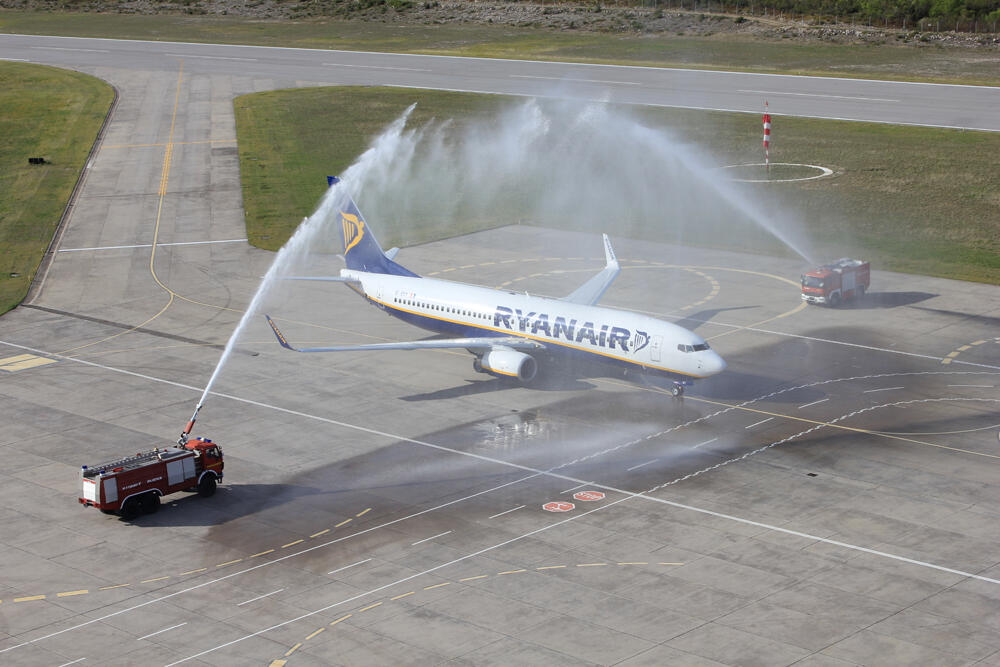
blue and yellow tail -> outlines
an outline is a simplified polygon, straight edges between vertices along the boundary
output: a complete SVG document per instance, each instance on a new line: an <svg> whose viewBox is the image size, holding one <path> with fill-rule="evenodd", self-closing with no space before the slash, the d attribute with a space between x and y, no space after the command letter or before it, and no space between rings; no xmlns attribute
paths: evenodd
<svg viewBox="0 0 1000 667"><path fill-rule="evenodd" d="M344 255L347 268L360 271L415 277L420 277L392 260L397 249L393 249L388 253L383 251L352 198L348 197L346 205L337 213L342 227ZM328 185L331 186L340 181L336 177L328 176Z"/></svg>

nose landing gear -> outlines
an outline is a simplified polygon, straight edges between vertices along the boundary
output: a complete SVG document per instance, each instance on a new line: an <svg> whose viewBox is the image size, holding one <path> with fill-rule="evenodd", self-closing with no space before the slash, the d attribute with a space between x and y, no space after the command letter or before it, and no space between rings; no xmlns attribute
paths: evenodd
<svg viewBox="0 0 1000 667"><path fill-rule="evenodd" d="M678 382L674 382L670 388L670 393L673 397L678 398L683 397L685 384Z"/></svg>

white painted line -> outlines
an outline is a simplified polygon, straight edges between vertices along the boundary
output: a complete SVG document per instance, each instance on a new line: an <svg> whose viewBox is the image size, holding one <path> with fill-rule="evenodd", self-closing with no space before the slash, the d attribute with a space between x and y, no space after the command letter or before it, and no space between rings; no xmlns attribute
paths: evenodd
<svg viewBox="0 0 1000 667"><path fill-rule="evenodd" d="M340 67L384 70L403 71L416 72L432 72L433 70L428 69L401 67L365 65L334 63L324 63L325 66Z"/></svg>
<svg viewBox="0 0 1000 667"><path fill-rule="evenodd" d="M905 388L900 386L898 387L890 387L867 390L863 391L863 393L871 393L892 390L897 390Z"/></svg>
<svg viewBox="0 0 1000 667"><path fill-rule="evenodd" d="M775 417L769 417L767 418L750 425L744 427L747 429L753 428L760 425L772 420Z"/></svg>
<svg viewBox="0 0 1000 667"><path fill-rule="evenodd" d="M718 437L705 441L700 443L692 447L692 449L698 449L698 448L703 446L714 442L718 440Z"/></svg>
<svg viewBox="0 0 1000 667"><path fill-rule="evenodd" d="M798 406L798 409L802 409L808 407L810 407L829 400L829 398L824 398L813 402Z"/></svg>
<svg viewBox="0 0 1000 667"><path fill-rule="evenodd" d="M418 541L411 544L413 546L429 541L448 534L454 531L449 530L434 536L423 539Z"/></svg>
<svg viewBox="0 0 1000 667"><path fill-rule="evenodd" d="M18 58L0 57L0 60L4 61L25 62L32 62L28 59L22 58ZM71 663L66 663L69 664L73 664Z"/></svg>
<svg viewBox="0 0 1000 667"><path fill-rule="evenodd" d="M209 392L214 396L360 432L381 436L396 442L401 441L468 458L489 462L531 473L517 479L459 498L299 551L152 599L1 649L0 654L26 646L202 588L359 536L542 476L571 481L581 480L547 470L541 470L518 464L366 427L219 392ZM199 657L331 608L476 556L612 506L631 498L641 499L821 542L990 583L1000 585L1000 580L981 575L825 538L710 510L583 480L577 487L591 485L622 494L622 498L465 556L329 606L176 661L167 667ZM0 339L0 344L34 354L45 355L124 375L179 388L201 396L204 388L51 352ZM950 371L894 374L899 375L937 375L969 373Z"/></svg>
<svg viewBox="0 0 1000 667"><path fill-rule="evenodd" d="M339 568L329 572L326 574L333 574L356 566L370 561L373 559L369 558L364 560L354 563L350 565Z"/></svg>
<svg viewBox="0 0 1000 667"><path fill-rule="evenodd" d="M137 641L143 640L156 635L166 632L170 630L175 629L187 624L187 621L179 624L166 628L160 630L142 637L138 638L137 637Z"/></svg>
<svg viewBox="0 0 1000 667"><path fill-rule="evenodd" d="M270 596L285 590L284 588L259 596L245 601L237 604L236 606L241 606Z"/></svg>
<svg viewBox="0 0 1000 667"><path fill-rule="evenodd" d="M900 102L896 99L890 99L846 96L825 94L816 94L774 91L744 90L738 90L737 92L757 94L775 95L782 96L796 96L839 99L869 101L892 102Z"/></svg>
<svg viewBox="0 0 1000 667"><path fill-rule="evenodd" d="M993 385L988 385L966 384L949 384L945 386L952 387L959 387L980 388L993 388Z"/></svg>
<svg viewBox="0 0 1000 667"><path fill-rule="evenodd" d="M588 485L588 482L585 482L560 492L560 494L564 494L582 487Z"/></svg>
<svg viewBox="0 0 1000 667"><path fill-rule="evenodd" d="M102 250L143 248L152 247L152 244L138 244L134 245L123 245L113 246L61 249L57 252L99 251ZM192 242L158 243L156 247L199 245L231 243L245 242L249 239L244 238L240 239L235 239L208 241Z"/></svg>
<svg viewBox="0 0 1000 667"><path fill-rule="evenodd" d="M650 464L655 462L659 459L655 459L639 464L626 469L628 471L632 471Z"/></svg>
<svg viewBox="0 0 1000 667"><path fill-rule="evenodd" d="M54 50L64 51L85 52L110 53L110 50L91 49L83 48L55 47L46 46L32 46L33 49Z"/></svg>
<svg viewBox="0 0 1000 667"><path fill-rule="evenodd" d="M541 76L531 75L508 75L513 78L548 80L574 82L595 83L617 85L643 85L638 82L590 79L563 77Z"/></svg>
<svg viewBox="0 0 1000 667"><path fill-rule="evenodd" d="M87 659L86 657L83 657L76 660L70 662L64 663L58 667L67 667L70 665L76 664L83 661Z"/></svg>
<svg viewBox="0 0 1000 667"><path fill-rule="evenodd" d="M199 55L185 54L167 53L163 55L174 57L185 58L197 58L217 60L226 60L239 61L256 62L257 58L228 57L220 56Z"/></svg>
<svg viewBox="0 0 1000 667"><path fill-rule="evenodd" d="M525 507L525 504L520 506L506 510L497 514L487 517L490 519L496 518L517 510L521 509Z"/></svg>

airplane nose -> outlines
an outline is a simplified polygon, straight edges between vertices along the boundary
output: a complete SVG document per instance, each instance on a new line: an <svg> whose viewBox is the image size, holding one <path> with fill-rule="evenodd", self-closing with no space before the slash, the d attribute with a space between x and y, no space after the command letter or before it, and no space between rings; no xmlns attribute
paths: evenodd
<svg viewBox="0 0 1000 667"><path fill-rule="evenodd" d="M705 366L706 376L718 374L724 370L727 366L726 362L717 353L713 352L705 361Z"/></svg>

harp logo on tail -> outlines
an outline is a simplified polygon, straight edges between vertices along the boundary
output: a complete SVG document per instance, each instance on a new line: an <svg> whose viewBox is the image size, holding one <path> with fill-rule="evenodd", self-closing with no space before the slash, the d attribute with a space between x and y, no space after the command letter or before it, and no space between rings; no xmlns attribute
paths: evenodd
<svg viewBox="0 0 1000 667"><path fill-rule="evenodd" d="M364 222L359 219L358 216L341 211L345 254L361 241L364 235Z"/></svg>

